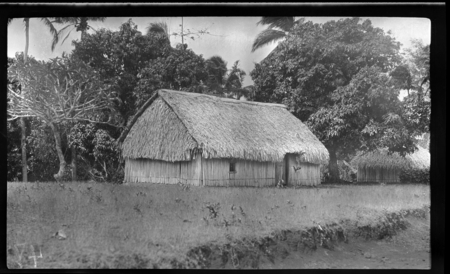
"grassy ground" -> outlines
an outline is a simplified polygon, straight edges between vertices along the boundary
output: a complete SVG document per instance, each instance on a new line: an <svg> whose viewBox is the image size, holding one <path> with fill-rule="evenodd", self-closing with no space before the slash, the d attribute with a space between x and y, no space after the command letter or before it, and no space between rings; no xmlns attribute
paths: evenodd
<svg viewBox="0 0 450 274"><path fill-rule="evenodd" d="M15 268L49 268L110 267L107 261L116 260L116 264L124 268L135 267L140 263L139 256L127 258L131 254L142 254L157 261L172 257L183 257L189 249L210 242L224 243L228 240L251 236L265 236L276 230L295 229L347 219L363 223L372 221L387 212L393 212L404 209L413 209L430 205L429 186L415 185L330 186L325 188L282 189L272 188L203 188L192 187L187 190L177 185L125 185L74 183L65 184L45 183L36 184L8 183L7 204L7 232L8 266ZM64 240L58 239L58 230L67 236Z"/></svg>

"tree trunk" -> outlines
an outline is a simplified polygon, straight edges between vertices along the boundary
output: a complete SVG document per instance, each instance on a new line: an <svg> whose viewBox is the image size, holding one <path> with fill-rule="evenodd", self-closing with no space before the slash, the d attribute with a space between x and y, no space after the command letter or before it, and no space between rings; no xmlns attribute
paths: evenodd
<svg viewBox="0 0 450 274"><path fill-rule="evenodd" d="M21 134L21 142L22 164L22 180L23 182L27 182L27 166L26 145L26 129L25 118L20 118ZM25 47L24 56L24 63L27 63L27 59L29 44L29 18L24 18L25 25L26 43Z"/></svg>
<svg viewBox="0 0 450 274"><path fill-rule="evenodd" d="M77 156L76 149L73 145L71 148L72 162L71 161L72 170L72 181L76 181L77 179L77 167L76 158Z"/></svg>
<svg viewBox="0 0 450 274"><path fill-rule="evenodd" d="M29 46L29 18L25 18L24 20L25 24L26 43L25 47L24 56L24 63L27 63L28 50Z"/></svg>
<svg viewBox="0 0 450 274"><path fill-rule="evenodd" d="M26 146L26 129L25 118L21 117L23 118L20 118L21 134L21 142L22 162L22 181L26 183L27 181L27 165Z"/></svg>
<svg viewBox="0 0 450 274"><path fill-rule="evenodd" d="M328 166L330 178L331 183L337 183L340 181L339 174L339 170L337 161L336 150L334 149L328 149L330 158L329 167Z"/></svg>
<svg viewBox="0 0 450 274"><path fill-rule="evenodd" d="M181 32L182 44L184 47L184 33L183 28L184 24L183 21L183 17L181 17L182 21L181 28L182 28Z"/></svg>
<svg viewBox="0 0 450 274"><path fill-rule="evenodd" d="M59 159L60 164L59 166L59 170L57 174L54 174L54 179L55 177L56 181L60 181L64 176L66 169L66 162L64 158L64 155L62 151L61 135L58 126L52 123L49 124L53 132L55 140L57 154Z"/></svg>
<svg viewBox="0 0 450 274"><path fill-rule="evenodd" d="M72 161L71 159L72 175L72 181L76 181L77 179L77 157L76 148L73 146L71 146L71 153ZM82 42L85 38L87 33L87 18L81 18L81 22L80 24L84 26L81 30L81 40Z"/></svg>

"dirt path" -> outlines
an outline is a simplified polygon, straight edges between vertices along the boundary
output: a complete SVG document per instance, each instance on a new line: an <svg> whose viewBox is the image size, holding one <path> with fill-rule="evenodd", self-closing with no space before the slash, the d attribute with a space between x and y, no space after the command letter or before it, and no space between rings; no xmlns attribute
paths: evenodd
<svg viewBox="0 0 450 274"><path fill-rule="evenodd" d="M389 240L375 241L366 241L362 239L354 240L350 240L349 243L341 243L333 250L321 248L310 254L306 254L298 252L289 254L284 260L276 260L275 263L266 262L258 266L262 269L430 269L431 265L431 257L429 245L429 220L410 218L408 221L412 224L407 230L401 232Z"/></svg>
<svg viewBox="0 0 450 274"><path fill-rule="evenodd" d="M334 269L425 269L430 269L430 253L423 251L412 251L405 247L397 244L393 244L382 242L366 242L360 241L347 244L343 244L332 251L321 248L312 254L292 253L284 260L275 262L275 264L267 263L260 265L260 269L325 269L329 268Z"/></svg>

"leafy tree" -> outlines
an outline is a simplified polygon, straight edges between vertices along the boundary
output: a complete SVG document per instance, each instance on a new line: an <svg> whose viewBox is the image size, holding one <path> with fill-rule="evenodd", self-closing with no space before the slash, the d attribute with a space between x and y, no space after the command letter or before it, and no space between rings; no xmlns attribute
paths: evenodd
<svg viewBox="0 0 450 274"><path fill-rule="evenodd" d="M79 152L79 156L81 159L80 179L93 179L97 181L116 182L121 182L123 179L123 168L120 163L120 148L115 144L115 140L110 134L108 130L100 125L92 123L79 122L72 128L69 137L69 141L76 147Z"/></svg>
<svg viewBox="0 0 450 274"><path fill-rule="evenodd" d="M403 154L414 151L415 147L408 122L409 118L404 115L399 98L400 87L393 85L389 73L402 64L399 52L400 44L381 29L373 27L369 19L361 23L359 18L350 18L318 24L307 22L295 25L285 39L272 55L256 65L251 75L255 83L256 100L283 103L287 105L289 110L306 124L327 148L330 154L329 172L333 180L337 180L339 176L337 160L353 153L357 150L372 150L379 147L388 147L390 151L396 151Z"/></svg>
<svg viewBox="0 0 450 274"><path fill-rule="evenodd" d="M235 98L238 99L242 96L240 95L245 95L247 94L247 90L242 88L242 84L246 74L243 70L238 67L239 61L238 59L233 65L228 74L225 85L225 88L227 92L232 94L233 97L237 97Z"/></svg>
<svg viewBox="0 0 450 274"><path fill-rule="evenodd" d="M27 144L29 148L29 158L28 160L31 180L38 181L50 181L54 179L53 175L58 172L58 163L59 161L51 128L46 125L45 123L34 117L29 119L30 123L30 131L27 135ZM62 140L61 149L66 156L67 148L67 143L62 135Z"/></svg>
<svg viewBox="0 0 450 274"><path fill-rule="evenodd" d="M186 49L180 44L175 49L171 49L166 55L157 58L148 62L148 64L139 74L139 81L134 91L136 105L136 109L143 105L153 93L155 90L164 88L192 92L202 93L208 90L204 84L208 79L208 75L204 58L200 55L196 55L192 50Z"/></svg>
<svg viewBox="0 0 450 274"><path fill-rule="evenodd" d="M412 48L406 49L406 55L405 55L401 65L396 68L390 73L391 79L390 83L397 87L407 91L407 96L404 97L402 103L403 116L406 117L407 125L414 136L419 136L424 133L429 133L430 116L431 112L430 87L429 79L430 79L430 50L429 45L425 45L419 40L412 40Z"/></svg>
<svg viewBox="0 0 450 274"><path fill-rule="evenodd" d="M403 101L404 116L408 117L409 125L415 136L416 135L420 135L425 132L429 134L430 116L431 112L430 87L430 45L425 45L419 40L413 40L413 45L412 49L408 49L405 63L405 67L409 70L411 81L410 90L408 90L408 94Z"/></svg>
<svg viewBox="0 0 450 274"><path fill-rule="evenodd" d="M223 60L221 56L215 55L206 60L206 66L208 73L208 79L206 85L208 90L206 93L212 94L212 95L236 97L237 98L244 94L247 94L247 90L242 88L242 84L246 73L238 67L239 60L235 62L230 70L227 69L227 62Z"/></svg>
<svg viewBox="0 0 450 274"><path fill-rule="evenodd" d="M21 147L20 143L21 139L21 130L19 121L15 120L17 121L12 121L7 123L7 166L7 181L19 181L22 176L21 161Z"/></svg>
<svg viewBox="0 0 450 274"><path fill-rule="evenodd" d="M56 23L61 24L67 24L65 27L58 31L56 36L60 38L68 28L72 27L72 30L71 29L63 40L62 43L67 39L74 28L75 30L81 32L81 41L86 37L87 31L92 27L88 25L88 21L99 21L103 22L107 17L54 17ZM72 158L72 180L75 181L77 180L77 157L76 148L72 146L71 148Z"/></svg>
<svg viewBox="0 0 450 274"><path fill-rule="evenodd" d="M256 24L268 25L268 28L259 33L254 42L252 48L252 52L253 52L262 47L266 45L280 40L286 38L286 37L294 26L294 25L303 23L304 19L302 18L296 21L294 17L264 17Z"/></svg>
<svg viewBox="0 0 450 274"><path fill-rule="evenodd" d="M101 80L106 82L111 85L111 89L118 93L117 99L114 103L114 107L119 114L118 119L115 123L123 126L127 124L128 118L135 113L135 97L133 92L139 80L139 74L142 69L146 67L149 61L162 56L170 49L170 44L168 40L158 34L152 33L143 36L137 29L137 25L130 20L121 25L119 31L113 31L102 29L93 34L87 34L82 41L73 41L74 47L73 55L85 62L100 73ZM113 136L121 133L118 130Z"/></svg>
<svg viewBox="0 0 450 274"><path fill-rule="evenodd" d="M227 67L227 62L223 60L220 56L216 55L211 57L206 60L206 66L208 74L208 79L206 83L209 89L211 94L223 94L223 87L226 81Z"/></svg>
<svg viewBox="0 0 450 274"><path fill-rule="evenodd" d="M409 70L411 75L412 87L420 94L425 96L429 96L430 87L429 83L430 77L430 45L426 45L420 40L412 39L412 48L406 50L407 55L406 58L406 65Z"/></svg>

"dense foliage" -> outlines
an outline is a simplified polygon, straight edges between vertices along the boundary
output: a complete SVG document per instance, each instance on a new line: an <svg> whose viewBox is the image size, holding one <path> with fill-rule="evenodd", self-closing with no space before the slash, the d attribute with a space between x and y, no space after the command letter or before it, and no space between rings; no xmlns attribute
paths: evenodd
<svg viewBox="0 0 450 274"><path fill-rule="evenodd" d="M175 90L179 90L191 92L204 93L206 90L205 82L207 81L208 77L204 58L200 55L196 55L192 50L180 46L176 48L172 49L162 56L148 62L147 66L141 70L137 77L138 81L133 95L135 99L135 105L136 109L140 107L151 96L155 90L163 88Z"/></svg>
<svg viewBox="0 0 450 274"><path fill-rule="evenodd" d="M33 148L28 152L30 159L29 170L35 175L33 180L50 181L54 180L52 175L58 168L57 162L59 162L58 180L69 179L72 166L66 165L75 158L77 163L76 173L79 180L93 179L98 181L121 182L123 177L123 164L117 140L130 119L144 103L157 89L164 88L223 96L240 94L245 72L238 68L238 60L229 71L220 55L206 60L188 48L186 44L179 44L173 49L167 36L156 30L149 29L144 36L130 20L121 25L118 31L101 29L91 34L84 32L82 40L73 42L75 48L71 54L45 62L30 58L28 66L24 64L22 55L18 55L9 62L8 76L11 80L10 89L15 92L8 95L9 106L20 103L22 108L8 108L11 120L8 124L8 136L14 136L21 133L17 122L13 119L24 115L34 117L28 137L28 145ZM8 143L8 180L19 179L20 143L15 139ZM217 68L211 66L213 58L221 62L221 81L217 81ZM17 90L25 86L27 92L22 94ZM24 94L33 101L21 100ZM28 109L26 113L22 111L24 106ZM22 102L36 102L26 105ZM76 149L76 153L71 152L71 148Z"/></svg>
<svg viewBox="0 0 450 274"><path fill-rule="evenodd" d="M331 160L328 169L332 178L339 178L338 159L348 160L358 151L368 151L383 147L404 154L414 151L417 141L413 138L429 131L430 111L429 46L417 41L402 56L399 43L381 29L373 27L370 21L354 18L317 24L300 19L296 21L291 17L263 18L260 23L268 26L268 30L257 37L256 49L272 41L283 40L250 74L254 82L253 86L242 87L246 74L239 66L239 61L235 61L231 67L218 54L206 59L183 44L171 46L169 33L163 23L150 25L144 35L130 19L121 25L118 31L99 29L91 34L87 33L86 18L74 18L56 23L68 25L57 34L61 35L73 25L83 32L82 40L72 42L75 48L71 54L46 61L39 61L22 54L8 60L8 180L20 179L20 126L17 118L27 117L28 168L34 180L54 180L53 174L57 171L61 179L71 171L68 162L79 162L79 166L74 168L80 180L122 181L123 167L117 140L126 129L139 108L153 95L155 90L163 88L238 98L243 95L252 100L267 102L284 103L292 113L304 122L325 145L329 151ZM401 90L407 93L403 100L398 99ZM282 36L273 35L275 30L282 31Z"/></svg>
<svg viewBox="0 0 450 274"><path fill-rule="evenodd" d="M146 67L149 61L162 56L170 47L168 41L159 35L154 34L144 35L137 30L137 26L131 20L121 25L119 31L114 31L103 29L99 30L93 34L87 34L82 41L73 41L74 46L73 55L86 63L99 72L102 81L111 85L111 90L118 92L118 97L114 104L116 110L120 115L120 119L119 124L125 125L129 117L133 115L135 110L135 98L133 92L139 80L138 75L142 69Z"/></svg>
<svg viewBox="0 0 450 274"><path fill-rule="evenodd" d="M7 143L7 181L19 181L22 177L21 159L20 142L20 126L18 120L12 121L7 123L7 138L8 136Z"/></svg>
<svg viewBox="0 0 450 274"><path fill-rule="evenodd" d="M67 138L67 132L75 123L83 121L106 124L116 115L111 106L111 102L116 96L114 92L109 92L110 86L100 81L97 72L75 57L64 55L46 62L38 61L31 57L28 58L28 62L24 62L23 55L18 54L13 62L9 62L8 71L8 120L12 121L19 118L32 117L38 121L32 124L31 133L27 142L33 146L33 150L37 150L36 156L44 157L40 160L49 161L50 157L45 157L45 153L50 153L47 136L52 136L54 140L54 145L59 163L59 172L53 176L58 180L65 178L67 168L67 162L63 148Z"/></svg>
<svg viewBox="0 0 450 274"><path fill-rule="evenodd" d="M417 169L405 169L401 171L400 176L400 182L402 183L423 184L430 184L430 169L421 169L423 170Z"/></svg>
<svg viewBox="0 0 450 274"><path fill-rule="evenodd" d="M255 83L255 100L282 103L286 104L291 112L307 124L312 131L324 144L330 152L330 174L332 178L339 178L337 163L338 158L344 159L358 150L372 150L382 147L405 154L415 150L414 135L422 131L413 125L419 123L426 124L423 120L417 122L413 117L418 116L425 120L426 115L415 107L416 102L409 97L404 103L398 99L402 86L395 82L396 78L389 74L394 71L401 72L402 58L400 54L400 44L381 29L373 27L369 19L361 23L359 18L350 18L318 24L307 22L295 24L276 49L250 73ZM409 103L411 108L403 107Z"/></svg>

